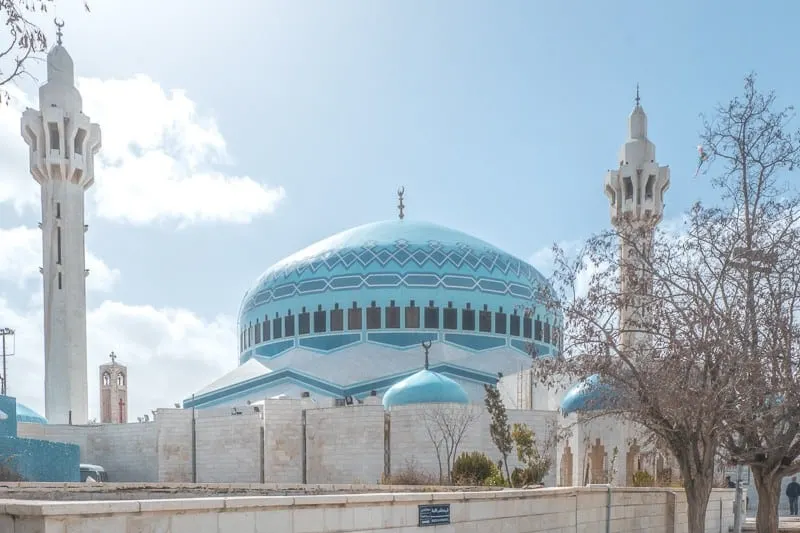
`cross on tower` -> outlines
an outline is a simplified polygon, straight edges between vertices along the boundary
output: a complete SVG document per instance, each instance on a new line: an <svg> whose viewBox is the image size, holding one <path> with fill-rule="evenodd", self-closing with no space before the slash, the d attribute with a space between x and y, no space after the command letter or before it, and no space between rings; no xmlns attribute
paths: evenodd
<svg viewBox="0 0 800 533"><path fill-rule="evenodd" d="M110 358L112 362L112 364L115 364L115 361L117 357L117 355L112 351L109 355Z"/></svg>

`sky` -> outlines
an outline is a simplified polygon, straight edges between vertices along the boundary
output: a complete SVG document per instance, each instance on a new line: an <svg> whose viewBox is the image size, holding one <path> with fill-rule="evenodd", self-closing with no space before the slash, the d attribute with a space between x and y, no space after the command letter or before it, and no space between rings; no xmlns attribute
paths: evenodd
<svg viewBox="0 0 800 533"><path fill-rule="evenodd" d="M547 251L554 242L577 242L609 226L608 204L602 186L606 169L616 166L638 83L659 163L671 167L672 185L667 194L666 217L677 219L695 200L714 201L707 177L693 178L703 114L742 92L744 75L756 71L761 90L775 90L780 104L797 103L800 72L797 68L799 4L783 1L674 1L418 0L230 0L89 0L90 14L79 0L58 0L41 24L54 39L53 14L65 20L64 43L74 60L85 113L103 129L103 148L98 157L95 184L87 193L88 314L90 419L99 416L97 368L113 349L129 371L129 413L132 420L159 407L171 407L237 365L236 315L243 293L272 263L322 238L359 224L396 217L396 188L405 186L406 217L442 224L477 236L547 271ZM37 85L45 79L43 62L29 65L35 78L11 87L12 103L0 109L0 326L16 329L15 355L9 360L9 393L39 412L44 412L40 208L38 187L28 172L28 151L18 131L21 109L37 106Z"/></svg>

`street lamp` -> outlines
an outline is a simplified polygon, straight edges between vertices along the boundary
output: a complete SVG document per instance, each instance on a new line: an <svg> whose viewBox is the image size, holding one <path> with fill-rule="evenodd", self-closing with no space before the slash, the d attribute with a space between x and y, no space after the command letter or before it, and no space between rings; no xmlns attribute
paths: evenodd
<svg viewBox="0 0 800 533"><path fill-rule="evenodd" d="M0 337L2 337L2 383L0 387L0 395L7 396L7 356L11 356L14 355L14 345L15 331L10 328L0 328ZM10 336L10 342L6 339Z"/></svg>

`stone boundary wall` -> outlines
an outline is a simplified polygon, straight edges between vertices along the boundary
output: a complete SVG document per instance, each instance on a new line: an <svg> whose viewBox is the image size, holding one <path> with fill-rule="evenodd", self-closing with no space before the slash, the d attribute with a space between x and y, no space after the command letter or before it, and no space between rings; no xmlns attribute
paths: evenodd
<svg viewBox="0 0 800 533"><path fill-rule="evenodd" d="M19 424L19 436L79 445L81 462L104 466L111 482L294 483L378 484L386 473L397 473L411 465L438 480L439 469L434 446L426 427L425 414L432 406L404 406L386 413L381 406L369 405L329 408L314 408L301 400L271 400L260 406L209 410L159 409L153 422L87 426ZM476 407L475 417L462 439L459 452L481 451L496 461L499 455L489 435L489 417L482 407ZM555 412L508 410L509 421L527 423L542 441L556 416ZM556 460L545 482L547 486L555 486ZM516 457L512 454L510 467L516 466Z"/></svg>
<svg viewBox="0 0 800 533"><path fill-rule="evenodd" d="M581 488L463 492L350 494L346 495L225 497L114 501L64 502L0 500L0 531L11 533L27 533L31 531L68 531L74 533L101 531L159 531L165 533L203 532L208 533L320 533L335 531L345 533L368 532L404 533L417 530L419 505L434 504L450 504L451 525L435 527L429 531L468 533L531 533L545 531L588 533L609 530L615 533L684 533L686 529L679 519L685 505L676 492L660 489L645 489L589 487ZM726 532L733 521L730 512L721 522L710 515L706 525L706 533ZM712 499L731 504L735 493L730 490L715 490Z"/></svg>

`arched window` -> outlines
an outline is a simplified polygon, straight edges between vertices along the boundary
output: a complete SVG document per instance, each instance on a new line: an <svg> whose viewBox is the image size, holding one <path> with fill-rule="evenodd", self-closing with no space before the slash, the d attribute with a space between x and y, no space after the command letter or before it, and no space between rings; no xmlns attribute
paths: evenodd
<svg viewBox="0 0 800 533"><path fill-rule="evenodd" d="M105 386L109 386L110 384L110 376L107 372L103 374L103 385Z"/></svg>
<svg viewBox="0 0 800 533"><path fill-rule="evenodd" d="M121 374L117 376L117 385L120 386L124 386L124 376Z"/></svg>

